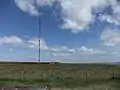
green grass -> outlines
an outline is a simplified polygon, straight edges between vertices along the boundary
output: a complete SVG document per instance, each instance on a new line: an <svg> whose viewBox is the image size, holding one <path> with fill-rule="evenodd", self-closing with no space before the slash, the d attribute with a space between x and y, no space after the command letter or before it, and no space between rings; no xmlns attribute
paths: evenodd
<svg viewBox="0 0 120 90"><path fill-rule="evenodd" d="M50 85L54 87L71 87L69 88L76 87L82 87L94 85L106 85L118 88L120 88L120 78L119 80L120 74L120 67L118 66L107 65L93 64L37 64L33 63L29 64L25 63L26 64L16 63L0 63L0 86L43 86ZM114 73L115 79L113 79L113 71Z"/></svg>

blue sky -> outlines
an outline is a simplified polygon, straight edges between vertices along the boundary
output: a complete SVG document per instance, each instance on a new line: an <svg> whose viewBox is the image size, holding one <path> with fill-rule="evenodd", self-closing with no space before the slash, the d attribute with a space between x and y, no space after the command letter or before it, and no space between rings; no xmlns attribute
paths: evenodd
<svg viewBox="0 0 120 90"><path fill-rule="evenodd" d="M3 61L37 61L38 59L38 19L40 16L41 20L41 28L40 49L41 60L44 61L54 61L72 63L79 63L108 62L119 62L120 54L120 2L117 0L91 0L91 2L88 1L90 0L1 0L0 3L0 32L1 30L0 37L0 60Z"/></svg>

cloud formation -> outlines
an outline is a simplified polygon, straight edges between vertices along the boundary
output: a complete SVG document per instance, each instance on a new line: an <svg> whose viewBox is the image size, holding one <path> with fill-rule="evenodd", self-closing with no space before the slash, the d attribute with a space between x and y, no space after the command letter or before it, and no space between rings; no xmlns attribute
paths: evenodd
<svg viewBox="0 0 120 90"><path fill-rule="evenodd" d="M113 46L120 45L120 30L116 29L106 28L108 29L106 29L102 32L101 37L100 37L102 42L103 42L104 45L109 46Z"/></svg>
<svg viewBox="0 0 120 90"><path fill-rule="evenodd" d="M16 45L21 44L23 43L22 39L16 36L3 36L5 37L0 37L0 45L8 44L12 45Z"/></svg>
<svg viewBox="0 0 120 90"><path fill-rule="evenodd" d="M106 7L110 6L112 9L112 13L111 15L107 14L101 13L100 17L99 17L101 21L106 21L110 23L114 23L116 25L120 25L120 4L118 0L87 0L14 0L17 6L23 11L28 13L33 16L38 16L40 14L39 9L42 7L46 6L50 6L54 5L55 2L59 3L61 10L61 15L60 19L62 20L61 28L69 30L76 34L82 31L87 30L89 29L91 25L93 25L96 19L96 17L95 19L96 13L102 12Z"/></svg>
<svg viewBox="0 0 120 90"><path fill-rule="evenodd" d="M64 55L63 54L67 55L76 54L74 53L79 54L92 54L90 55L99 54L106 54L106 52L98 49L96 48L88 48L85 46L80 47L70 48L67 46L52 46L52 47L47 45L44 39L43 39L41 44L39 44L44 46L41 46L41 50L44 51L52 53L54 56Z"/></svg>
<svg viewBox="0 0 120 90"><path fill-rule="evenodd" d="M110 4L112 11L111 13L113 14L105 14L100 17L101 22L102 21L105 21L112 24L119 25L120 25L120 1L118 0L110 0Z"/></svg>
<svg viewBox="0 0 120 90"><path fill-rule="evenodd" d="M73 33L77 33L84 30L88 29L91 24L94 23L95 18L93 13L92 13L94 8L95 9L97 10L95 11L99 11L99 9L101 9L100 12L103 8L103 7L107 6L107 1L105 0L90 0L92 1L86 0L59 0L60 3L62 7L62 15L63 23L62 28L66 29L70 29Z"/></svg>
<svg viewBox="0 0 120 90"><path fill-rule="evenodd" d="M5 37L0 37L0 45L11 45L16 46L20 47L18 46L25 47L33 49L36 49L37 50L39 46L39 42L37 41L40 39L36 38L30 38L29 40L23 39L17 36L3 36ZM40 45L42 50L43 46L46 47L45 46L44 42L42 41L45 41L41 39L40 42L41 42ZM43 45L43 44L44 44L44 45Z"/></svg>
<svg viewBox="0 0 120 90"><path fill-rule="evenodd" d="M14 1L19 8L23 11L28 13L33 16L39 16L41 12L40 13L40 8L43 6L49 5L50 7L54 1L55 0L14 0Z"/></svg>
<svg viewBox="0 0 120 90"><path fill-rule="evenodd" d="M57 46L55 45L51 46L47 45L47 43L44 38L41 38L40 41L41 39L40 44L41 54L41 59L44 61L43 56L45 57L49 57L49 59L54 60L60 61L59 60L62 62L92 62L96 61L96 59L98 59L98 58L102 60L101 62L104 62L104 58L105 59L109 57L109 56L113 56L111 57L112 59L110 60L113 60L114 57L117 58L120 56L120 52L119 51L115 51L115 50L110 52L106 50L98 48L90 48L85 46L77 47L73 47L75 48L71 47L71 48L67 46L61 46L57 45ZM16 47L17 48L26 50L31 51L31 50L36 52L37 54L38 47L39 45L38 40L39 40L37 37L30 38L26 40L26 39L18 37L19 36L5 36L0 38L0 45L6 46L5 45L9 46L10 45L9 49L10 48L11 50L10 51L11 53L16 52L12 50L14 50L14 47L16 51ZM103 39L109 39L106 41L110 41L108 40L112 38L111 37L115 39L114 41L113 39L114 44L111 45L119 44L120 44L120 43L119 39L116 38L120 38L119 36L120 32L118 30L114 30L113 32L110 30L104 30L107 32L103 32L102 40ZM99 60L97 60L98 63ZM11 46L12 44L12 48ZM25 51L24 53L26 53ZM116 42L118 43L115 43Z"/></svg>
<svg viewBox="0 0 120 90"><path fill-rule="evenodd" d="M30 39L27 41L27 43L31 49L32 48L38 50L39 46L39 39L35 37ZM42 38L40 38L40 49L43 50L47 50L48 48L46 43L44 39Z"/></svg>
<svg viewBox="0 0 120 90"><path fill-rule="evenodd" d="M80 47L82 48L77 49L80 54L108 54L106 52L95 48L88 48L84 46Z"/></svg>
<svg viewBox="0 0 120 90"><path fill-rule="evenodd" d="M88 54L98 54L102 53L100 50L91 48L86 48L88 47L83 46L79 48L75 47L77 48L70 48L66 46L52 46L52 47L47 45L46 41L42 38L40 38L40 49L45 51L61 53L61 52L64 53L73 53ZM21 37L15 36L3 36L5 37L1 37L0 40L0 45L10 45L23 46L29 48L38 50L39 44L39 39L35 37L33 38L28 39L28 40L20 38Z"/></svg>
<svg viewBox="0 0 120 90"><path fill-rule="evenodd" d="M113 61L117 62L119 60L120 56L120 50L116 49L113 48L113 47L106 49L104 47L102 48L96 48L83 46L77 47L73 47L75 48L71 47L71 48L67 46L55 46L57 45L53 46L55 45L50 46L46 44L44 45L47 45L47 49L41 49L41 58L42 60L47 59L53 60L61 62L65 62L69 63L67 62L71 63L69 62L76 63L74 62L87 63L93 63L98 62L96 63L101 62L103 63L108 62L115 62ZM46 43L45 39L44 42Z"/></svg>

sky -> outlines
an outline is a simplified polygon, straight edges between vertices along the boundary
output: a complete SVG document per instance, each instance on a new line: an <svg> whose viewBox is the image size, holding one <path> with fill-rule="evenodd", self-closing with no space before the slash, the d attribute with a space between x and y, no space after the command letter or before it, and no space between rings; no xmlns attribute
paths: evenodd
<svg viewBox="0 0 120 90"><path fill-rule="evenodd" d="M40 47L40 58L42 62L47 61L53 61L65 63L97 63L116 62L120 62L120 0L1 0L0 3L0 61L4 61L31 62L38 62L38 56L39 40L38 36L39 28L39 19L41 20L41 24Z"/></svg>

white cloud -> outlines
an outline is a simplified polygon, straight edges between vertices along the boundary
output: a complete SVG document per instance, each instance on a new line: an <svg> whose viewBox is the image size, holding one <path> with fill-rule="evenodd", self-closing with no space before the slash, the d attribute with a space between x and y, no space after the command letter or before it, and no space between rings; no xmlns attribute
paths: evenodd
<svg viewBox="0 0 120 90"><path fill-rule="evenodd" d="M30 14L30 15L37 16L39 15L39 8L47 5L49 6L53 6L51 5L56 1L58 1L61 6L62 11L62 15L61 19L63 20L62 28L65 29L70 29L73 33L77 33L84 30L88 29L90 25L94 22L94 18L95 20L93 13L92 15L93 8L96 11L100 11L106 7L108 3L107 4L107 0L90 0L92 1L86 0L14 0L16 4L21 10Z"/></svg>
<svg viewBox="0 0 120 90"><path fill-rule="evenodd" d="M93 48L89 48L85 46L80 47L70 48L67 46L48 46L44 38L41 38L40 41L41 55L43 57L47 57L49 59L53 60L53 59L58 61L57 59L61 60L63 62L70 62L68 61L73 62L94 62L97 61L98 63L100 58L101 63L102 62L104 62L104 60L108 58L110 55L111 57L111 62L115 57L118 61L118 57L120 56L120 52L116 50L116 51L114 50L113 52L107 53L106 49L105 51L101 49ZM21 37L13 36L7 36L0 38L0 45L5 45L5 44L9 45L13 45L15 46L11 48L7 50L10 51L8 52L14 53L17 47L21 47L28 50L28 51L31 50L37 50L38 48L38 41L39 39L36 37L28 39L28 40L20 38ZM116 35L114 36L118 35L119 32L116 32L119 30L113 30L118 34L115 34L112 36ZM104 36L108 37L107 35ZM14 56L16 55L11 54ZM97 58L98 60L96 60ZM103 61L101 61L102 59ZM15 50L14 48L15 47ZM77 60L79 61L76 61Z"/></svg>
<svg viewBox="0 0 120 90"><path fill-rule="evenodd" d="M96 48L88 48L84 46L80 47L76 48L78 47L74 48L68 48L67 46L67 49L63 49L61 45L61 48L59 45L59 49L54 47L48 47L48 49L50 52L56 54L54 56L60 56L61 55L62 56L64 54L68 55L79 54L89 54L93 55L98 54L107 54L107 52L100 50ZM57 54L58 54L59 55L57 55Z"/></svg>
<svg viewBox="0 0 120 90"><path fill-rule="evenodd" d="M13 44L11 45L22 44L23 42L24 41L20 38L16 36L4 36L6 37L1 37L0 40L0 45L7 44Z"/></svg>
<svg viewBox="0 0 120 90"><path fill-rule="evenodd" d="M55 52L51 54L55 57L68 57L72 54L70 53L55 53Z"/></svg>
<svg viewBox="0 0 120 90"><path fill-rule="evenodd" d="M97 55L103 55L107 54L107 52L96 48L88 48L85 46L80 47L76 48L78 47L72 48L71 46L71 48L67 46L53 46L55 45L51 46L48 46L45 41L43 38L44 41L42 41L43 45L42 43L43 46L41 47L43 47L41 50L41 59L43 59L47 58L47 60L49 56L49 59L56 60L61 59L62 60L66 60L62 62L66 62L68 60L73 60L73 61L77 59L77 60L81 57L78 57L83 55L83 58L88 57L86 56L91 57L92 56L93 57ZM47 46L47 48L44 48L45 47Z"/></svg>
<svg viewBox="0 0 120 90"><path fill-rule="evenodd" d="M51 46L48 46L43 38L39 40L41 40L41 41L40 45L42 46L40 46L42 51L54 53L54 57L56 53L57 54L60 54L55 56L57 56L61 55L62 57L63 53L68 55L69 53L69 55L72 54L76 54L74 53L81 54L106 54L106 52L102 50L100 50L96 48L88 48L85 46L73 48L69 48L68 46L53 46L55 45ZM35 45L36 48L36 45L38 45L36 42L36 40L29 40L31 41L27 41L30 43L34 45Z"/></svg>
<svg viewBox="0 0 120 90"><path fill-rule="evenodd" d="M79 60L77 59L81 60L81 58L80 56L84 56L82 58L84 58L88 56L89 57L93 56L93 57L97 55L105 55L106 53L106 52L101 50L92 48L88 48L84 46L77 48L72 49L74 48L70 48L65 51L60 52L62 51L58 50L60 51L53 51L55 52L51 51L49 53L53 56L51 57L57 60L59 59L64 60L66 61L62 61L65 62L67 61L65 60L73 60L73 63L76 59ZM81 62L86 62L84 60Z"/></svg>
<svg viewBox="0 0 120 90"><path fill-rule="evenodd" d="M120 55L120 53L118 52L112 52L112 55Z"/></svg>
<svg viewBox="0 0 120 90"><path fill-rule="evenodd" d="M39 10L41 6L52 5L52 3L56 0L14 0L14 1L19 8L23 11L28 13L33 16L37 16L42 12L39 12Z"/></svg>
<svg viewBox="0 0 120 90"><path fill-rule="evenodd" d="M48 47L44 39L42 37L40 40L40 49L48 49Z"/></svg>
<svg viewBox="0 0 120 90"><path fill-rule="evenodd" d="M39 45L39 39L37 38L31 38L31 39L27 41L27 43L30 48L37 49L38 51ZM43 50L47 50L48 48L48 47L44 39L42 38L40 38L40 49Z"/></svg>
<svg viewBox="0 0 120 90"><path fill-rule="evenodd" d="M53 46L51 48L50 46L48 50L52 52L65 53L70 53L68 54L72 53L76 53L76 49L74 48L70 48L67 46L56 46L58 47Z"/></svg>
<svg viewBox="0 0 120 90"><path fill-rule="evenodd" d="M1 37L0 40L0 45L14 45L24 47L33 49L38 50L39 44L39 39L35 37L31 38L27 40L21 38L17 36L3 36L5 37ZM43 50L44 49L45 50L46 49L47 51L48 48L46 43L44 39L42 38L40 38L40 49Z"/></svg>
<svg viewBox="0 0 120 90"><path fill-rule="evenodd" d="M62 7L62 14L63 14L62 18L64 23L63 24L62 28L67 29L73 30L72 31L73 33L77 33L83 30L85 30L94 22L94 18L95 20L93 13L92 15L92 10L95 9L99 11L100 7L101 9L106 6L107 6L107 0L89 0L91 1L87 0L59 0L60 3Z"/></svg>
<svg viewBox="0 0 120 90"><path fill-rule="evenodd" d="M39 6L44 6L49 5L50 6L57 0L36 0L36 1ZM34 0L34 1L35 1L35 0Z"/></svg>
<svg viewBox="0 0 120 90"><path fill-rule="evenodd" d="M49 50L54 51L58 52L57 51L59 52L60 51L68 51L69 48L66 46L52 46L54 47L50 47Z"/></svg>
<svg viewBox="0 0 120 90"><path fill-rule="evenodd" d="M70 49L67 51L74 53L76 52L74 48Z"/></svg>
<svg viewBox="0 0 120 90"><path fill-rule="evenodd" d="M101 21L108 21L106 22L111 23L116 25L120 25L120 1L116 0L110 0L110 5L112 9L112 14L109 14L101 15L100 18Z"/></svg>
<svg viewBox="0 0 120 90"><path fill-rule="evenodd" d="M17 6L23 11L28 13L33 16L38 16L40 14L39 10L41 7L48 6L52 6L56 1L60 4L61 8L61 15L60 19L61 18L63 22L61 25L62 30L63 29L67 29L73 32L74 33L78 33L85 30L88 30L90 26L94 23L95 19L95 17L96 13L93 13L93 11L99 13L97 12L101 12L108 6L110 6L112 9L112 15L106 14L101 14L101 16L99 17L102 21L106 21L110 23L113 23L117 25L120 25L120 2L119 4L118 0L14 0Z"/></svg>
<svg viewBox="0 0 120 90"><path fill-rule="evenodd" d="M88 48L84 46L80 47L82 48L78 48L76 49L79 54L106 54L106 52L95 48Z"/></svg>
<svg viewBox="0 0 120 90"><path fill-rule="evenodd" d="M51 47L47 45L46 41L42 38L40 38L40 48L41 50L50 51L57 52L64 51L68 50L68 47L64 46L53 46ZM39 39L37 38L32 38L28 40L27 43L29 47L34 49L38 49L39 45Z"/></svg>
<svg viewBox="0 0 120 90"><path fill-rule="evenodd" d="M30 15L37 16L39 15L39 13L36 6L35 7L35 3L34 0L14 0L16 4L21 10L30 14Z"/></svg>
<svg viewBox="0 0 120 90"><path fill-rule="evenodd" d="M77 46L74 50L75 52L74 53L66 52L50 52L52 59L60 62L64 62L69 63L67 62L72 63L70 62L75 63L89 63L92 62L90 63L101 62L110 62L114 59L113 58L112 56L112 60L110 56L111 56L114 54L110 53L107 53L107 51L102 50L95 48L89 48L85 46L84 46L77 48ZM109 58L110 57L110 60Z"/></svg>
<svg viewBox="0 0 120 90"><path fill-rule="evenodd" d="M101 39L104 45L109 46L111 46L120 45L120 30L114 29L108 29L110 28L106 29L102 32Z"/></svg>

